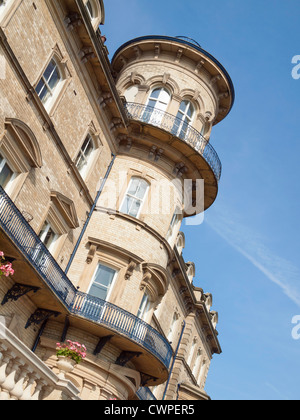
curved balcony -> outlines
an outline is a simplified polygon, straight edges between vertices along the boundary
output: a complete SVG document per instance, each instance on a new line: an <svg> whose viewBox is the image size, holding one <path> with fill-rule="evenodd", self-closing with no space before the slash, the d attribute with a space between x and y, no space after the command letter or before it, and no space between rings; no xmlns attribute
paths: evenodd
<svg viewBox="0 0 300 420"><path fill-rule="evenodd" d="M0 186L0 227L5 233L23 257L32 266L44 283L54 294L56 301L60 301L69 314L82 319L93 322L127 339L146 350L163 364L166 369L168 369L172 353L172 349L169 343L159 332L137 317L115 305L77 290L40 239L2 188ZM25 283L30 280L25 275L20 276ZM5 239L1 234L1 248L5 243Z"/></svg>
<svg viewBox="0 0 300 420"><path fill-rule="evenodd" d="M146 105L134 103L126 103L125 106L128 118L158 127L170 133L174 136L177 137L189 145L203 157L213 172L218 183L221 177L222 166L219 158L215 150L207 140L194 128L189 124L185 123L179 118L173 115Z"/></svg>

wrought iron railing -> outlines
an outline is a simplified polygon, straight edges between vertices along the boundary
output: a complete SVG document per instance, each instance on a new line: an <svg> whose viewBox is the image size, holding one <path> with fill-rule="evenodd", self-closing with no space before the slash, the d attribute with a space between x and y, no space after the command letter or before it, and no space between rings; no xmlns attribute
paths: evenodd
<svg viewBox="0 0 300 420"><path fill-rule="evenodd" d="M157 400L156 398L148 387L140 387L136 393L136 394L140 400L149 401L153 401Z"/></svg>
<svg viewBox="0 0 300 420"><path fill-rule="evenodd" d="M222 166L219 158L215 150L207 140L202 136L200 132L187 123L182 121L181 119L173 115L150 106L129 102L124 105L129 119L137 120L160 128L165 130L184 141L196 150L205 160L209 164L218 182L220 179L222 170Z"/></svg>
<svg viewBox="0 0 300 420"><path fill-rule="evenodd" d="M168 368L172 354L172 350L169 343L159 332L143 321L134 315L124 310L117 306L93 296L78 291L61 268L48 250L0 185L0 226L3 230L31 264L45 282L52 290L58 298L67 308L69 312L106 326L116 332L123 335L137 343L154 355Z"/></svg>

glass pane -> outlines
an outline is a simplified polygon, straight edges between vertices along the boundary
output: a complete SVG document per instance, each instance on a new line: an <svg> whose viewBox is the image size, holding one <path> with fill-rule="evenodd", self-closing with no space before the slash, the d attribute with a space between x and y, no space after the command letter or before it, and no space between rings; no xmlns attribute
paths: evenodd
<svg viewBox="0 0 300 420"><path fill-rule="evenodd" d="M126 196L123 203L120 211L126 214L129 214L129 210L132 202L134 200L131 197L127 196Z"/></svg>
<svg viewBox="0 0 300 420"><path fill-rule="evenodd" d="M36 87L36 91L39 97L40 97L41 93L41 92L44 88L45 87L45 83L44 83L43 79L41 79Z"/></svg>
<svg viewBox="0 0 300 420"><path fill-rule="evenodd" d="M145 293L143 297L142 301L139 308L137 316L142 319L148 310L149 302L149 298L148 294Z"/></svg>
<svg viewBox="0 0 300 420"><path fill-rule="evenodd" d="M92 296L97 297L103 300L105 300L107 296L108 292L108 291L107 287L104 287L98 284L94 283L91 287L89 293Z"/></svg>
<svg viewBox="0 0 300 420"><path fill-rule="evenodd" d="M161 90L162 89L158 88L156 89L151 93L150 97L154 99L158 99L159 95L161 91Z"/></svg>
<svg viewBox="0 0 300 420"><path fill-rule="evenodd" d="M188 101L182 101L180 105L180 108L179 108L184 114L186 111L187 107L189 103Z"/></svg>
<svg viewBox="0 0 300 420"><path fill-rule="evenodd" d="M49 80L53 72L56 68L56 64L54 60L51 60L45 71L43 76L47 82Z"/></svg>
<svg viewBox="0 0 300 420"><path fill-rule="evenodd" d="M137 217L138 214L141 206L141 202L136 200L133 200L128 214L132 216L133 217Z"/></svg>
<svg viewBox="0 0 300 420"><path fill-rule="evenodd" d="M92 152L94 148L93 146L93 142L90 136L88 136L83 146L83 149L82 149L86 158L87 159L88 159Z"/></svg>
<svg viewBox="0 0 300 420"><path fill-rule="evenodd" d="M5 188L11 179L13 175L13 172L6 163L5 163L2 168L0 174L0 184L3 189L5 189Z"/></svg>
<svg viewBox="0 0 300 420"><path fill-rule="evenodd" d="M46 103L48 99L51 95L51 94L47 87L45 85L44 87L40 93L39 96L43 103Z"/></svg>
<svg viewBox="0 0 300 420"><path fill-rule="evenodd" d="M113 280L115 274L115 270L112 269L108 267L104 266L100 264L98 267L97 272L95 276L94 283L100 284L103 286L109 287L111 284Z"/></svg>
<svg viewBox="0 0 300 420"><path fill-rule="evenodd" d="M83 169L86 167L87 163L83 156L82 156L80 152L80 155L76 163L76 166L80 173L82 173Z"/></svg>
<svg viewBox="0 0 300 420"><path fill-rule="evenodd" d="M88 0L86 4L86 7L90 16L90 17L92 20L94 16L93 15L93 9L91 4L89 0Z"/></svg>
<svg viewBox="0 0 300 420"><path fill-rule="evenodd" d="M191 117L189 118L191 119L193 115L194 111L194 109L192 105L190 103L190 106L187 113L187 116Z"/></svg>
<svg viewBox="0 0 300 420"><path fill-rule="evenodd" d="M159 101L165 103L163 104L168 104L169 102L170 96L168 92L164 89L163 89L160 94L159 97Z"/></svg>
<svg viewBox="0 0 300 420"><path fill-rule="evenodd" d="M47 249L51 249L50 248L53 243L55 239L56 235L52 229L51 227L50 227L43 242L47 248Z"/></svg>
<svg viewBox="0 0 300 420"><path fill-rule="evenodd" d="M142 200L144 197L148 187L148 183L144 180L139 178L132 178L129 185L127 194L131 195Z"/></svg>
<svg viewBox="0 0 300 420"><path fill-rule="evenodd" d="M112 284L116 271L108 267L104 266L101 264L99 264L95 277L94 281L90 289L89 294L91 295L99 298L105 300L108 294L110 288Z"/></svg>
<svg viewBox="0 0 300 420"><path fill-rule="evenodd" d="M48 83L50 88L52 89L50 90L54 90L55 87L58 83L60 79L60 75L57 69L55 69L55 70L50 78Z"/></svg>

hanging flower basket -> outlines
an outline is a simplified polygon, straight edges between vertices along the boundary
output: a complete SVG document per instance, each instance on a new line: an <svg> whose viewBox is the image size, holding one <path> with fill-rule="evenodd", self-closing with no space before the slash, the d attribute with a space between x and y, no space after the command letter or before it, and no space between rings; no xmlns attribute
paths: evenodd
<svg viewBox="0 0 300 420"><path fill-rule="evenodd" d="M14 269L12 268L12 264L9 262L5 261L5 257L3 252L1 250L0 252L0 277L2 276L9 277L9 276L14 274Z"/></svg>

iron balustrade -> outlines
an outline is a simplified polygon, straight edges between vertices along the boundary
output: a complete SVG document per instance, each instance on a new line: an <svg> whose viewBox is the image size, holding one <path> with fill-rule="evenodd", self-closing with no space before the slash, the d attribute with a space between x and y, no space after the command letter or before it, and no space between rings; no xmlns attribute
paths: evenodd
<svg viewBox="0 0 300 420"><path fill-rule="evenodd" d="M157 400L156 398L148 387L140 387L136 393L136 394L140 400L150 401L154 401Z"/></svg>
<svg viewBox="0 0 300 420"><path fill-rule="evenodd" d="M0 185L0 226L25 257L55 294L60 301L65 305L70 313L93 321L121 334L140 345L155 356L168 368L172 355L172 349L169 343L159 332L143 321L134 315L113 304L98 298L79 291L75 287L61 268L35 232Z"/></svg>
<svg viewBox="0 0 300 420"><path fill-rule="evenodd" d="M203 136L203 135L188 123L173 115L150 106L130 102L125 104L125 108L129 119L137 120L160 128L169 132L174 136L179 138L188 144L202 156L209 165L218 181L221 179L222 166L220 160L215 150L207 140Z"/></svg>
<svg viewBox="0 0 300 420"><path fill-rule="evenodd" d="M168 368L172 354L172 350L169 342L162 337L159 332L141 319L117 306L111 303L96 297L77 291L76 297L70 308L72 313L102 324L122 335L126 336L135 342L141 345L148 350L164 363Z"/></svg>

